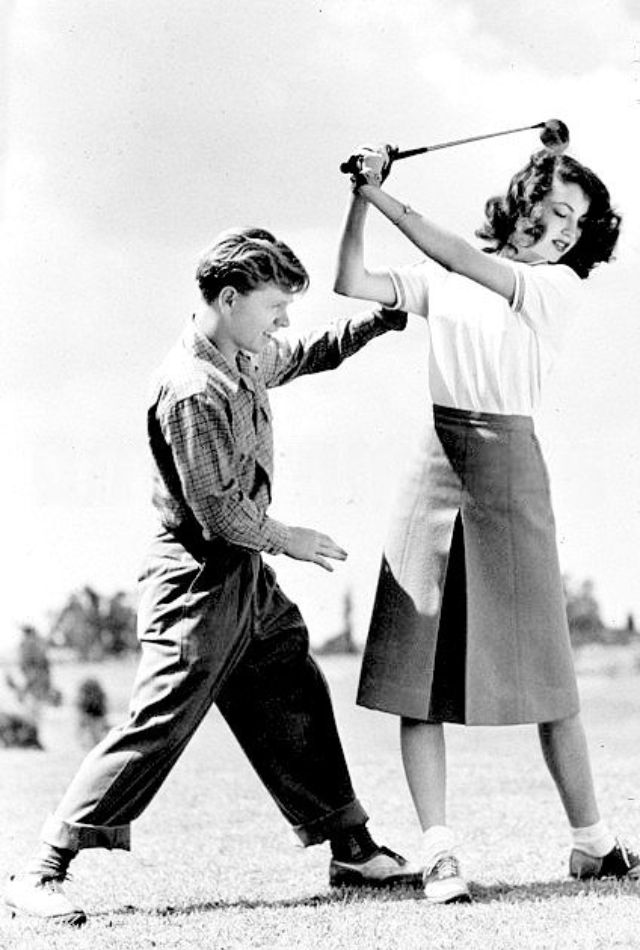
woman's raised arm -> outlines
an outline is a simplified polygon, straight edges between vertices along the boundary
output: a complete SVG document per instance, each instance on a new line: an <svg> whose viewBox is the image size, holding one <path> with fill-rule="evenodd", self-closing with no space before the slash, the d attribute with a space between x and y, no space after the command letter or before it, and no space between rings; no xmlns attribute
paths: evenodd
<svg viewBox="0 0 640 950"><path fill-rule="evenodd" d="M337 270L334 286L335 292L341 295L379 302L387 306L394 306L396 302L394 286L388 273L381 271L369 271L364 266L364 226L368 208L367 201L358 194L353 194L348 210L339 247Z"/></svg>

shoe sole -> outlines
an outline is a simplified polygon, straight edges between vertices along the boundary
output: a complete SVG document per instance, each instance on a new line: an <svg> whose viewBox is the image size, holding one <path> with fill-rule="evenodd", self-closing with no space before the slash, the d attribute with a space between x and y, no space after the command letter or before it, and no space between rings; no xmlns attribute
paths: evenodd
<svg viewBox="0 0 640 950"><path fill-rule="evenodd" d="M458 893L447 895L440 897L432 897L425 895L425 899L428 904L435 904L472 903L472 896L467 892L463 893Z"/></svg>
<svg viewBox="0 0 640 950"><path fill-rule="evenodd" d="M622 874L608 873L582 873L570 871L570 877L574 880L580 881L607 880L620 880L618 881L630 880L636 883L640 881L640 875L638 872L634 873L628 872Z"/></svg>
<svg viewBox="0 0 640 950"><path fill-rule="evenodd" d="M387 888L403 886L417 888L422 886L422 876L420 872L405 874L390 875L384 878L366 878L358 872L346 869L331 873L329 880L329 886L333 888L344 888L349 887L354 888Z"/></svg>
<svg viewBox="0 0 640 950"><path fill-rule="evenodd" d="M604 869L603 864L606 859L600 859L586 854L578 849L571 852L569 863L569 876L576 880L604 880L608 879L623 880L627 879L635 881L640 880L640 864L631 865L626 861L626 866L622 867L618 871Z"/></svg>
<svg viewBox="0 0 640 950"><path fill-rule="evenodd" d="M82 911L75 912L71 914L54 916L46 916L34 914L12 905L7 905L7 911L12 920L22 916L41 921L78 927L83 925L87 922L86 914Z"/></svg>
<svg viewBox="0 0 640 950"><path fill-rule="evenodd" d="M575 866L570 866L569 875L572 879L580 881L595 880L631 880L637 882L640 880L640 868L633 867L619 874L612 872L604 872L592 866L577 867Z"/></svg>
<svg viewBox="0 0 640 950"><path fill-rule="evenodd" d="M434 894L429 894L425 886L425 898L428 903L433 904L466 903L470 903L472 899L467 886L462 880L457 882L449 882L450 886L448 888L442 887Z"/></svg>

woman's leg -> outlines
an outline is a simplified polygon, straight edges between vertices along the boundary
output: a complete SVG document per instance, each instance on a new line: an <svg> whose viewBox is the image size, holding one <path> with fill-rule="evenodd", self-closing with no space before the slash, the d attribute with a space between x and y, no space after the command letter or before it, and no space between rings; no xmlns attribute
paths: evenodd
<svg viewBox="0 0 640 950"><path fill-rule="evenodd" d="M467 885L460 873L459 863L453 853L455 843L453 833L446 825L446 752L443 725L406 718L401 719L401 749L406 778L423 833L422 858L424 869L424 888L426 899L432 903L444 903L468 901L470 897Z"/></svg>
<svg viewBox="0 0 640 950"><path fill-rule="evenodd" d="M426 831L433 826L442 826L446 824L446 754L443 725L411 719L401 718L401 747L404 769L410 791L422 830Z"/></svg>
<svg viewBox="0 0 640 950"><path fill-rule="evenodd" d="M570 824L573 844L569 865L570 875L577 878L628 877L635 880L640 879L640 857L620 843L600 816L596 801L586 740L580 716L576 715L565 719L539 724L539 731L544 758L557 787Z"/></svg>
<svg viewBox="0 0 640 950"><path fill-rule="evenodd" d="M600 816L596 798L585 734L580 714L568 718L540 724L538 728L543 755L550 773L555 783L570 824L574 828L582 828L596 824L600 820Z"/></svg>

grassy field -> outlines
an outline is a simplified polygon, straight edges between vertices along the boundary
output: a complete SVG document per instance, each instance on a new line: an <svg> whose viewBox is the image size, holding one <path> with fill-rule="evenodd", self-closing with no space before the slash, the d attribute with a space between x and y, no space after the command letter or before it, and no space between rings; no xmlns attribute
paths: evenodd
<svg viewBox="0 0 640 950"><path fill-rule="evenodd" d="M332 893L327 886L328 846L305 850L296 847L291 833L242 757L226 727L214 709L146 814L134 825L133 852L84 851L73 864L74 887L90 917L80 930L0 918L0 948L23 950L163 948L269 948L341 950L439 950L477 948L504 950L571 948L640 948L640 885L613 882L579 883L566 879L569 842L561 808L543 766L534 727L449 729L450 820L466 841L460 854L476 900L471 906L429 907L417 891ZM356 787L371 816L374 836L410 856L415 853L417 829L401 772L395 719L355 708L353 701L358 658L324 658ZM591 673L579 679L602 810L618 831L640 846L640 675L627 673L613 678ZM55 805L82 754L74 736L72 710L67 705L47 713L43 733L47 751L0 751L0 873L2 880L28 857L44 815ZM96 670L109 692L114 719L124 711L133 668L112 665ZM68 698L86 670L56 667L56 680Z"/></svg>

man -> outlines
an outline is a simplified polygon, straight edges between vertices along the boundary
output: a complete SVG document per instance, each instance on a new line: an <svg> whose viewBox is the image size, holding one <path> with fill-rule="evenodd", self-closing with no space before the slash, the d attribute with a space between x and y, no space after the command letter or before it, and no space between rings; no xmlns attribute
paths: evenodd
<svg viewBox="0 0 640 950"><path fill-rule="evenodd" d="M375 844L366 828L367 816L353 792L326 684L308 649L308 633L297 607L286 598L260 553L282 554L332 570L330 559L344 560L346 552L329 537L315 530L285 525L268 516L273 470L272 426L267 389L304 374L333 368L381 333L406 326L406 314L382 309L344 321L292 344L275 339L274 332L289 325L287 306L308 284L308 274L291 249L262 229L224 231L201 258L196 275L204 303L156 374L148 414L148 435L154 462L154 502L159 524L141 579L138 625L142 651L127 722L113 730L86 758L56 811L44 824L41 843L25 872L10 879L5 900L13 910L45 918L84 923L85 913L68 899L61 886L72 858L82 847L130 848L130 824L151 801L212 703L216 703L267 789L305 846L329 840L331 848L330 883L356 885L407 883L416 879L401 856Z"/></svg>

